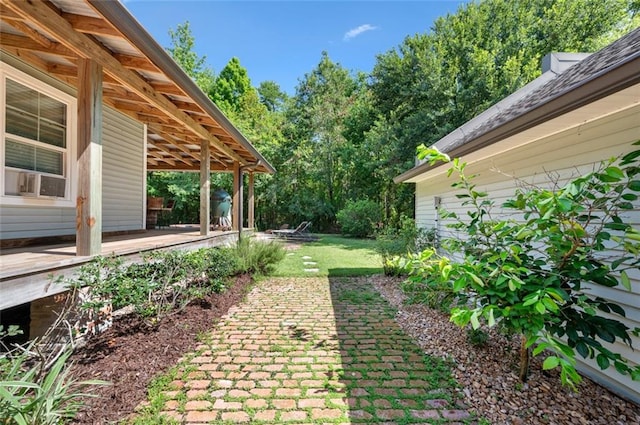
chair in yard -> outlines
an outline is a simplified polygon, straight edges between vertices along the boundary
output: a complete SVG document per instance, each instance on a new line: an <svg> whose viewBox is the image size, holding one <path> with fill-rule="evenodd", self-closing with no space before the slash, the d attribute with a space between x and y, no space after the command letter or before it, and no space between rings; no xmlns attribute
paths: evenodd
<svg viewBox="0 0 640 425"><path fill-rule="evenodd" d="M273 230L272 233L278 238L309 241L314 240L313 236L309 231L312 222L303 221L299 226L294 229L289 229Z"/></svg>

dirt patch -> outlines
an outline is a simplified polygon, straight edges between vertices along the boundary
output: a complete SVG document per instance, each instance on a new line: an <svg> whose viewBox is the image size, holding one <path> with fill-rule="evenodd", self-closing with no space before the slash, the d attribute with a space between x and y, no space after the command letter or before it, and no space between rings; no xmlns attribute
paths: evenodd
<svg viewBox="0 0 640 425"><path fill-rule="evenodd" d="M148 385L151 380L175 365L183 354L195 349L198 343L197 337L200 333L208 331L232 306L238 304L243 298L251 285L251 276L245 275L237 278L234 284L221 294L216 294L188 306L182 311L164 319L156 326L150 327L131 316L126 316L116 321L113 327L77 351L72 358L74 375L83 380L90 379L99 379L111 382L112 385L92 388L92 393L97 394L99 398L86 399L86 404L73 423L78 424L104 424L125 418L134 412L135 407L146 398Z"/></svg>

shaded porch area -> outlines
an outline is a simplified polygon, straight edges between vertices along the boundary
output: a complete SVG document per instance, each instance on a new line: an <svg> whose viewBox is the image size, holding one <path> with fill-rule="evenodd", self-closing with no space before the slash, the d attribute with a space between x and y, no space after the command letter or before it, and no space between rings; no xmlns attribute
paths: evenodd
<svg viewBox="0 0 640 425"><path fill-rule="evenodd" d="M76 256L76 244L72 241L64 243L5 249L0 251L0 310L64 292L66 287L57 281L61 278L71 278L79 267L93 260L91 256ZM111 255L123 257L126 262L136 262L146 253L172 249L189 250L214 246L224 246L235 243L238 238L238 231L212 231L207 235L201 235L199 225L179 225L124 235L105 236L102 241L100 255L107 256Z"/></svg>

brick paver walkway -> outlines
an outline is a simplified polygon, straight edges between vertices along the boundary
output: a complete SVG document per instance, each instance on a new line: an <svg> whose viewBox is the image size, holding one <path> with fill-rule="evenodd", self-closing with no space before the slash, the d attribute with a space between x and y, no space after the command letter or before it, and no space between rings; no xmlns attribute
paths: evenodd
<svg viewBox="0 0 640 425"><path fill-rule="evenodd" d="M292 424L315 423L449 423L469 419L468 412L457 408L452 398L453 384L444 365L425 356L399 328L393 319L393 312L372 288L365 278L340 279L312 278L272 279L258 284L241 305L235 307L211 333L209 342L203 345L181 365L181 380L174 381L166 394L169 399L164 405L163 413L184 423L287 423Z"/></svg>

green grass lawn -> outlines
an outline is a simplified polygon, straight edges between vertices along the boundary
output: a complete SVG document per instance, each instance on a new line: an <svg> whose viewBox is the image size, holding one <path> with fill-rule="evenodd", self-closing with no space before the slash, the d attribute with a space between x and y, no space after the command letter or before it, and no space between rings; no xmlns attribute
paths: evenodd
<svg viewBox="0 0 640 425"><path fill-rule="evenodd" d="M319 234L319 241L304 243L300 249L289 251L283 261L279 263L273 276L288 277L335 276L358 276L382 273L381 257L374 250L375 240L350 238L333 235ZM318 269L318 272L309 272L304 269ZM303 264L307 262L317 264Z"/></svg>

